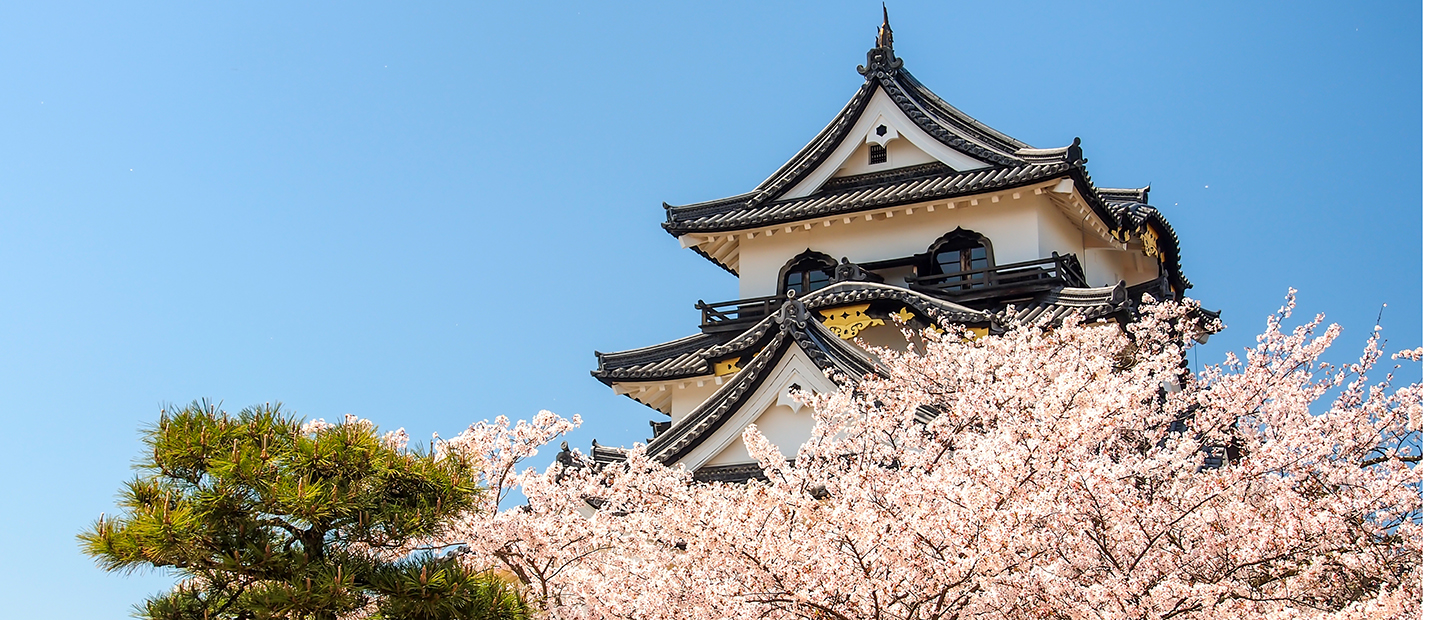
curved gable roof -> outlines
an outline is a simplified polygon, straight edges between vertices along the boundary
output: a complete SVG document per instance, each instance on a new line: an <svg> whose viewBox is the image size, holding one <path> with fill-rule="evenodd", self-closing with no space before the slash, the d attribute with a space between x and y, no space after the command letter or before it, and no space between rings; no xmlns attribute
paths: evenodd
<svg viewBox="0 0 1440 620"><path fill-rule="evenodd" d="M901 66L904 62L893 56L893 49L877 48L870 52L872 63L858 68L865 77L865 82L826 127L793 157L750 192L721 199L686 205L665 205L667 211L678 212L722 204L743 207L754 207L776 200L816 170L840 145L851 132L870 100L880 91L890 98L905 114L908 119L927 134L948 147L992 166L1007 167L1022 165L1026 160L1016 152L1030 147L1026 144L985 125L943 101ZM894 59L894 65L874 61L877 53Z"/></svg>

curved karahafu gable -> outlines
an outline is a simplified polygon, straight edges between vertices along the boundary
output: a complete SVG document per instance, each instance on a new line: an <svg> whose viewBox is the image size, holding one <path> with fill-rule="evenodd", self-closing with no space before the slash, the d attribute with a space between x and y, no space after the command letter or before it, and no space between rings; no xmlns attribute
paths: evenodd
<svg viewBox="0 0 1440 620"><path fill-rule="evenodd" d="M682 360L715 360L743 355L747 360L716 392L674 424L657 426L658 433L646 450L669 465L676 462L728 420L736 408L749 400L757 387L773 372L781 354L794 343L817 368L853 378L886 371L875 358L839 335L824 320L827 309L881 301L894 302L920 319L919 325L964 325L999 329L999 317L894 286L854 281L838 283L800 298L787 300L780 309L723 343L703 349L690 349L692 343L705 341L702 334L637 351L659 352L669 348L673 357L636 362L636 368L675 368L670 376L648 375L647 380L695 377ZM1005 320L1020 323L1040 321L1056 322L1074 313L1086 320L1108 318L1128 321L1135 303L1127 297L1124 284L1093 289L1057 288L1016 307ZM604 367L607 362L616 364L620 354L598 354L602 367L592 374L609 385L620 384L631 369L621 366ZM591 455L598 462L624 454L619 449L596 445Z"/></svg>
<svg viewBox="0 0 1440 620"><path fill-rule="evenodd" d="M798 345L808 358L820 368L855 378L874 373L883 374L888 371L872 357L840 339L818 321L800 300L792 299L782 306L765 327L767 340L749 363L729 382L678 423L672 425L645 448L649 454L667 464L673 464L685 455L690 448L707 438L716 427L726 421L736 406L744 402L773 367L779 356L792 343Z"/></svg>
<svg viewBox="0 0 1440 620"><path fill-rule="evenodd" d="M755 352L773 335L780 315L778 311L758 320L756 324L736 334L715 334L701 333L650 347L611 353L596 352L598 368L591 374L607 385L630 381L650 381L682 379L713 374L716 361ZM946 323L957 324L987 325L992 321L990 313L922 295L902 287L866 282L841 282L804 296L800 300L806 307L817 311L832 307L865 302L888 301L904 306L930 324Z"/></svg>

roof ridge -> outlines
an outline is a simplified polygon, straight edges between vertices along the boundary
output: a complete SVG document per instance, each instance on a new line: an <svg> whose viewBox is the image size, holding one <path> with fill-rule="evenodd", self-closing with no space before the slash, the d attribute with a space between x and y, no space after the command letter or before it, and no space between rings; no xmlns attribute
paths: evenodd
<svg viewBox="0 0 1440 620"><path fill-rule="evenodd" d="M775 330L771 340L724 386L708 397L692 412L655 438L645 448L647 453L669 466L705 440L734 414L737 405L748 400L763 378L773 371L788 344L795 343L808 358L822 368L833 367L849 375L857 371L876 372L884 367L840 341L809 312L804 301L791 297L775 314L766 331Z"/></svg>
<svg viewBox="0 0 1440 620"><path fill-rule="evenodd" d="M706 340L710 339L711 335L702 332L653 345L627 350L612 352L606 352L594 351L599 362L622 360L633 363L640 363L647 354L652 354L664 350L680 348L686 345L699 344ZM703 345L695 348L703 348ZM627 358L637 358L632 360Z"/></svg>
<svg viewBox="0 0 1440 620"><path fill-rule="evenodd" d="M1151 186L1147 185L1141 188L1106 188L1096 187L1096 193L1102 197L1108 199L1112 197L1119 199L1130 200L1142 203L1148 203L1148 196Z"/></svg>
<svg viewBox="0 0 1440 620"><path fill-rule="evenodd" d="M852 189L863 186L901 180L907 177L935 176L947 174L954 174L959 172L943 162L935 161L874 172L833 177L820 187L812 196L821 194L831 191Z"/></svg>
<svg viewBox="0 0 1440 620"><path fill-rule="evenodd" d="M1020 149L1031 148L1029 144L991 127L955 107L936 94L911 74L908 70L901 68L896 73L897 81L903 85L907 85L920 96L916 99L917 104L928 107L926 111L953 125L959 130L973 133L971 137L993 142L989 146L1003 152L1013 153Z"/></svg>
<svg viewBox="0 0 1440 620"><path fill-rule="evenodd" d="M873 191L865 187L845 188L763 204L739 206L735 208L686 211L671 210L667 221L661 226L675 236L693 232L711 231L722 232L865 210L901 204L976 194L1044 181L1070 172L1074 166L1066 161L1026 163L1011 167L991 167L899 180L895 189L853 202L837 198L849 193ZM755 218L763 221L747 222ZM922 188L917 183L929 185ZM932 181L945 179L938 183Z"/></svg>

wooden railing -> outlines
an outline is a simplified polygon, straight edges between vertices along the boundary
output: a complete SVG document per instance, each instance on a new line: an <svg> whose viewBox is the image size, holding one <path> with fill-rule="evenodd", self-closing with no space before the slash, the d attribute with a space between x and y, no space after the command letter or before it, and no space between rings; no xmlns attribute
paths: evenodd
<svg viewBox="0 0 1440 620"><path fill-rule="evenodd" d="M1066 286L1083 287L1087 286L1080 263L1074 254L1060 255L1052 251L1052 257L951 273L906 278L913 289L946 295L953 298L969 298L988 297L1030 288L1040 289L1061 284Z"/></svg>
<svg viewBox="0 0 1440 620"><path fill-rule="evenodd" d="M1080 263L1074 254L1061 255L1052 252L1052 257L1048 258L952 273L927 276L907 276L906 280L914 290L957 300L986 298L1049 288L1057 285L1083 287L1087 286ZM713 303L698 300L694 307L701 312L700 330L708 333L732 331L748 327L777 311L786 300L784 294Z"/></svg>
<svg viewBox="0 0 1440 620"><path fill-rule="evenodd" d="M696 302L695 308L700 310L702 317L700 328L704 331L725 331L729 329L739 329L755 323L778 310L786 299L784 295L761 297L714 303L708 303L702 300Z"/></svg>

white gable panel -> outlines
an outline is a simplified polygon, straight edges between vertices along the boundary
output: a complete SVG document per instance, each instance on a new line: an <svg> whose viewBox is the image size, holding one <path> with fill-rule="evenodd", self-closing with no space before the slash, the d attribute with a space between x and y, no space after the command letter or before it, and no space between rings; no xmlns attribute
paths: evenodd
<svg viewBox="0 0 1440 620"><path fill-rule="evenodd" d="M830 178L838 176L849 160L860 155L857 151L863 151L868 162L868 145L873 143L888 147L896 137L903 138L906 144L921 153L908 153L900 160L892 160L857 170L845 169L844 174L881 171L931 161L940 161L958 171L963 171L989 167L986 163L954 150L935 139L914 124L883 90L876 89L856 123L830 156L809 175L783 195L781 199L799 198L812 194ZM883 124L886 128L884 135L877 135L877 128Z"/></svg>
<svg viewBox="0 0 1440 620"><path fill-rule="evenodd" d="M715 430L713 434L678 462L691 471L709 465L729 465L755 462L749 456L743 440L744 429L754 422L772 443L776 444L787 457L793 457L799 446L809 439L813 425L810 409L802 406L789 396L790 386L799 384L804 391L827 392L838 389L796 344L792 343L774 368L746 402L735 410L729 420Z"/></svg>
<svg viewBox="0 0 1440 620"><path fill-rule="evenodd" d="M870 164L869 143L864 143L857 148L835 173L833 177L842 177L939 161L903 137L896 137L887 144L887 161L879 164Z"/></svg>

